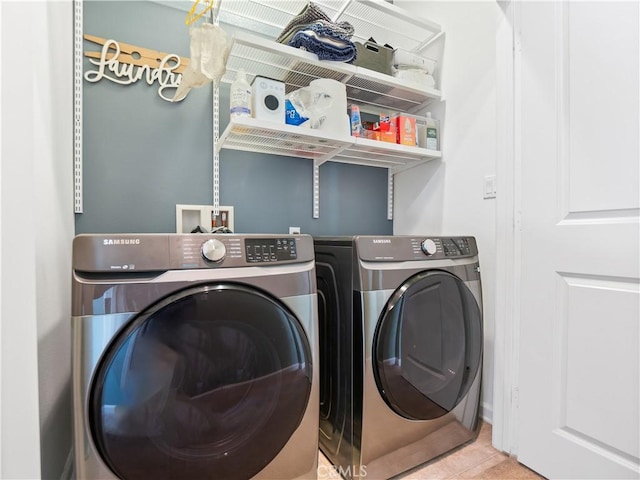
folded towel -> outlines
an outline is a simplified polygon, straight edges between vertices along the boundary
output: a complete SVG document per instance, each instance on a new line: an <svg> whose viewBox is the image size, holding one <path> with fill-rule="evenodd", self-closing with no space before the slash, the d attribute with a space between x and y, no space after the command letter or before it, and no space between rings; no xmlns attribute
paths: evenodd
<svg viewBox="0 0 640 480"><path fill-rule="evenodd" d="M286 25L276 41L285 44L289 44L293 36L299 31L305 29L309 24L317 23L332 29L335 34L344 36L351 38L354 32L354 27L348 22L344 22L334 23L314 2L309 2L298 15L297 15Z"/></svg>
<svg viewBox="0 0 640 480"><path fill-rule="evenodd" d="M319 19L311 23L297 25L289 30L288 32L283 32L278 39L279 43L288 44L293 36L300 31L306 29L310 24L321 25L330 30L336 35L351 38L354 32L353 26L348 22L334 23Z"/></svg>
<svg viewBox="0 0 640 480"><path fill-rule="evenodd" d="M349 43L352 36L341 33L340 29L335 28L334 24L328 24L322 21L317 21L307 25L298 31L313 31L319 36L331 38L345 43Z"/></svg>

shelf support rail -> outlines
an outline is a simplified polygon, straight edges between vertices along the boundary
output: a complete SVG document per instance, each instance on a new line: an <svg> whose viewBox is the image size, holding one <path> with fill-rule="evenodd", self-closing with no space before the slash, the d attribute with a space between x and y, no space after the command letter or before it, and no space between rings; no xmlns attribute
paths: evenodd
<svg viewBox="0 0 640 480"><path fill-rule="evenodd" d="M318 220L319 216L319 208L320 186L319 171L320 163L325 163L314 158L313 165L313 218Z"/></svg>
<svg viewBox="0 0 640 480"><path fill-rule="evenodd" d="M213 192L212 196L213 204L213 215L218 217L219 213L219 149L217 148L219 141L219 89L218 82L214 80L213 85L213 146Z"/></svg>
<svg viewBox="0 0 640 480"><path fill-rule="evenodd" d="M219 142L219 82L215 79L212 84L213 122L212 148L213 158L212 166L213 174L213 185L212 200L213 210L212 214L217 217L219 214L219 207L220 203L219 198L219 150L218 146ZM215 26L219 26L219 11L222 0L218 0L216 6L211 11L211 21Z"/></svg>
<svg viewBox="0 0 640 480"><path fill-rule="evenodd" d="M394 174L391 168L386 169L388 173L387 190L387 220L393 220L394 183Z"/></svg>
<svg viewBox="0 0 640 480"><path fill-rule="evenodd" d="M73 157L74 181L74 213L83 213L83 179L82 150L82 96L83 90L82 79L82 70L83 66L82 59L83 33L83 5L82 0L74 0L73 4L74 12L74 153Z"/></svg>

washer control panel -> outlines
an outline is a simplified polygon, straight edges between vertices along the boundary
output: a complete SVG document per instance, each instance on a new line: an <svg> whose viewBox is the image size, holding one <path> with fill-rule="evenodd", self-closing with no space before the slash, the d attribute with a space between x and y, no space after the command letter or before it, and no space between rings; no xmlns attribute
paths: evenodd
<svg viewBox="0 0 640 480"><path fill-rule="evenodd" d="M169 236L171 256L171 265L173 269L225 268L251 266L272 266L288 263L299 263L314 260L313 239L308 235L277 235L196 234L177 234Z"/></svg>
<svg viewBox="0 0 640 480"><path fill-rule="evenodd" d="M248 263L277 262L297 259L297 253L296 242L294 238L254 238L245 240L245 258Z"/></svg>
<svg viewBox="0 0 640 480"><path fill-rule="evenodd" d="M313 238L307 234L286 235L282 234L82 234L74 237L72 268L78 272L95 272L138 275L143 272L158 272L170 270L210 269L264 266L277 266L281 264L313 262L314 258Z"/></svg>

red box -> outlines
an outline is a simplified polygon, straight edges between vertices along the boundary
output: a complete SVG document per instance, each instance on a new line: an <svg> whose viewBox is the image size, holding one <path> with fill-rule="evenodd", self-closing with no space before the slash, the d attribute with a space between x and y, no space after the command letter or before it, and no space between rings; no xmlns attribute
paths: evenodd
<svg viewBox="0 0 640 480"><path fill-rule="evenodd" d="M379 129L380 131L380 140L385 141L391 143L396 143L397 131L397 125L395 117L391 117L387 115L380 115Z"/></svg>
<svg viewBox="0 0 640 480"><path fill-rule="evenodd" d="M413 146L417 146L417 138L416 119L413 117L401 115L395 118L396 129L397 133L396 138L396 143L404 145Z"/></svg>

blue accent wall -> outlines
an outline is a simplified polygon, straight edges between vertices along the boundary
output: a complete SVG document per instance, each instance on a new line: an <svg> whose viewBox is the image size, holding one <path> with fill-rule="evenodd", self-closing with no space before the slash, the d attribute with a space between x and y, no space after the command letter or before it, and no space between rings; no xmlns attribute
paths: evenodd
<svg viewBox="0 0 640 480"><path fill-rule="evenodd" d="M175 204L212 205L212 87L208 86L192 90L184 101L174 104L159 98L157 82L150 86L143 80L131 85L120 85L103 79L96 83L83 82L83 194L84 212L76 215L76 233L175 232ZM368 234L392 234L392 222L386 219L387 169L327 162L320 167L320 219L312 219L312 160L223 149L220 154L220 205L234 205L236 233L288 233L288 226L300 226L303 233L317 235ZM135 1L84 1L84 33L169 53L189 57L189 36L184 11L153 2ZM224 83L220 89L220 134L228 123L229 87ZM101 46L85 40L84 50L100 51ZM84 69L96 70L85 56Z"/></svg>

